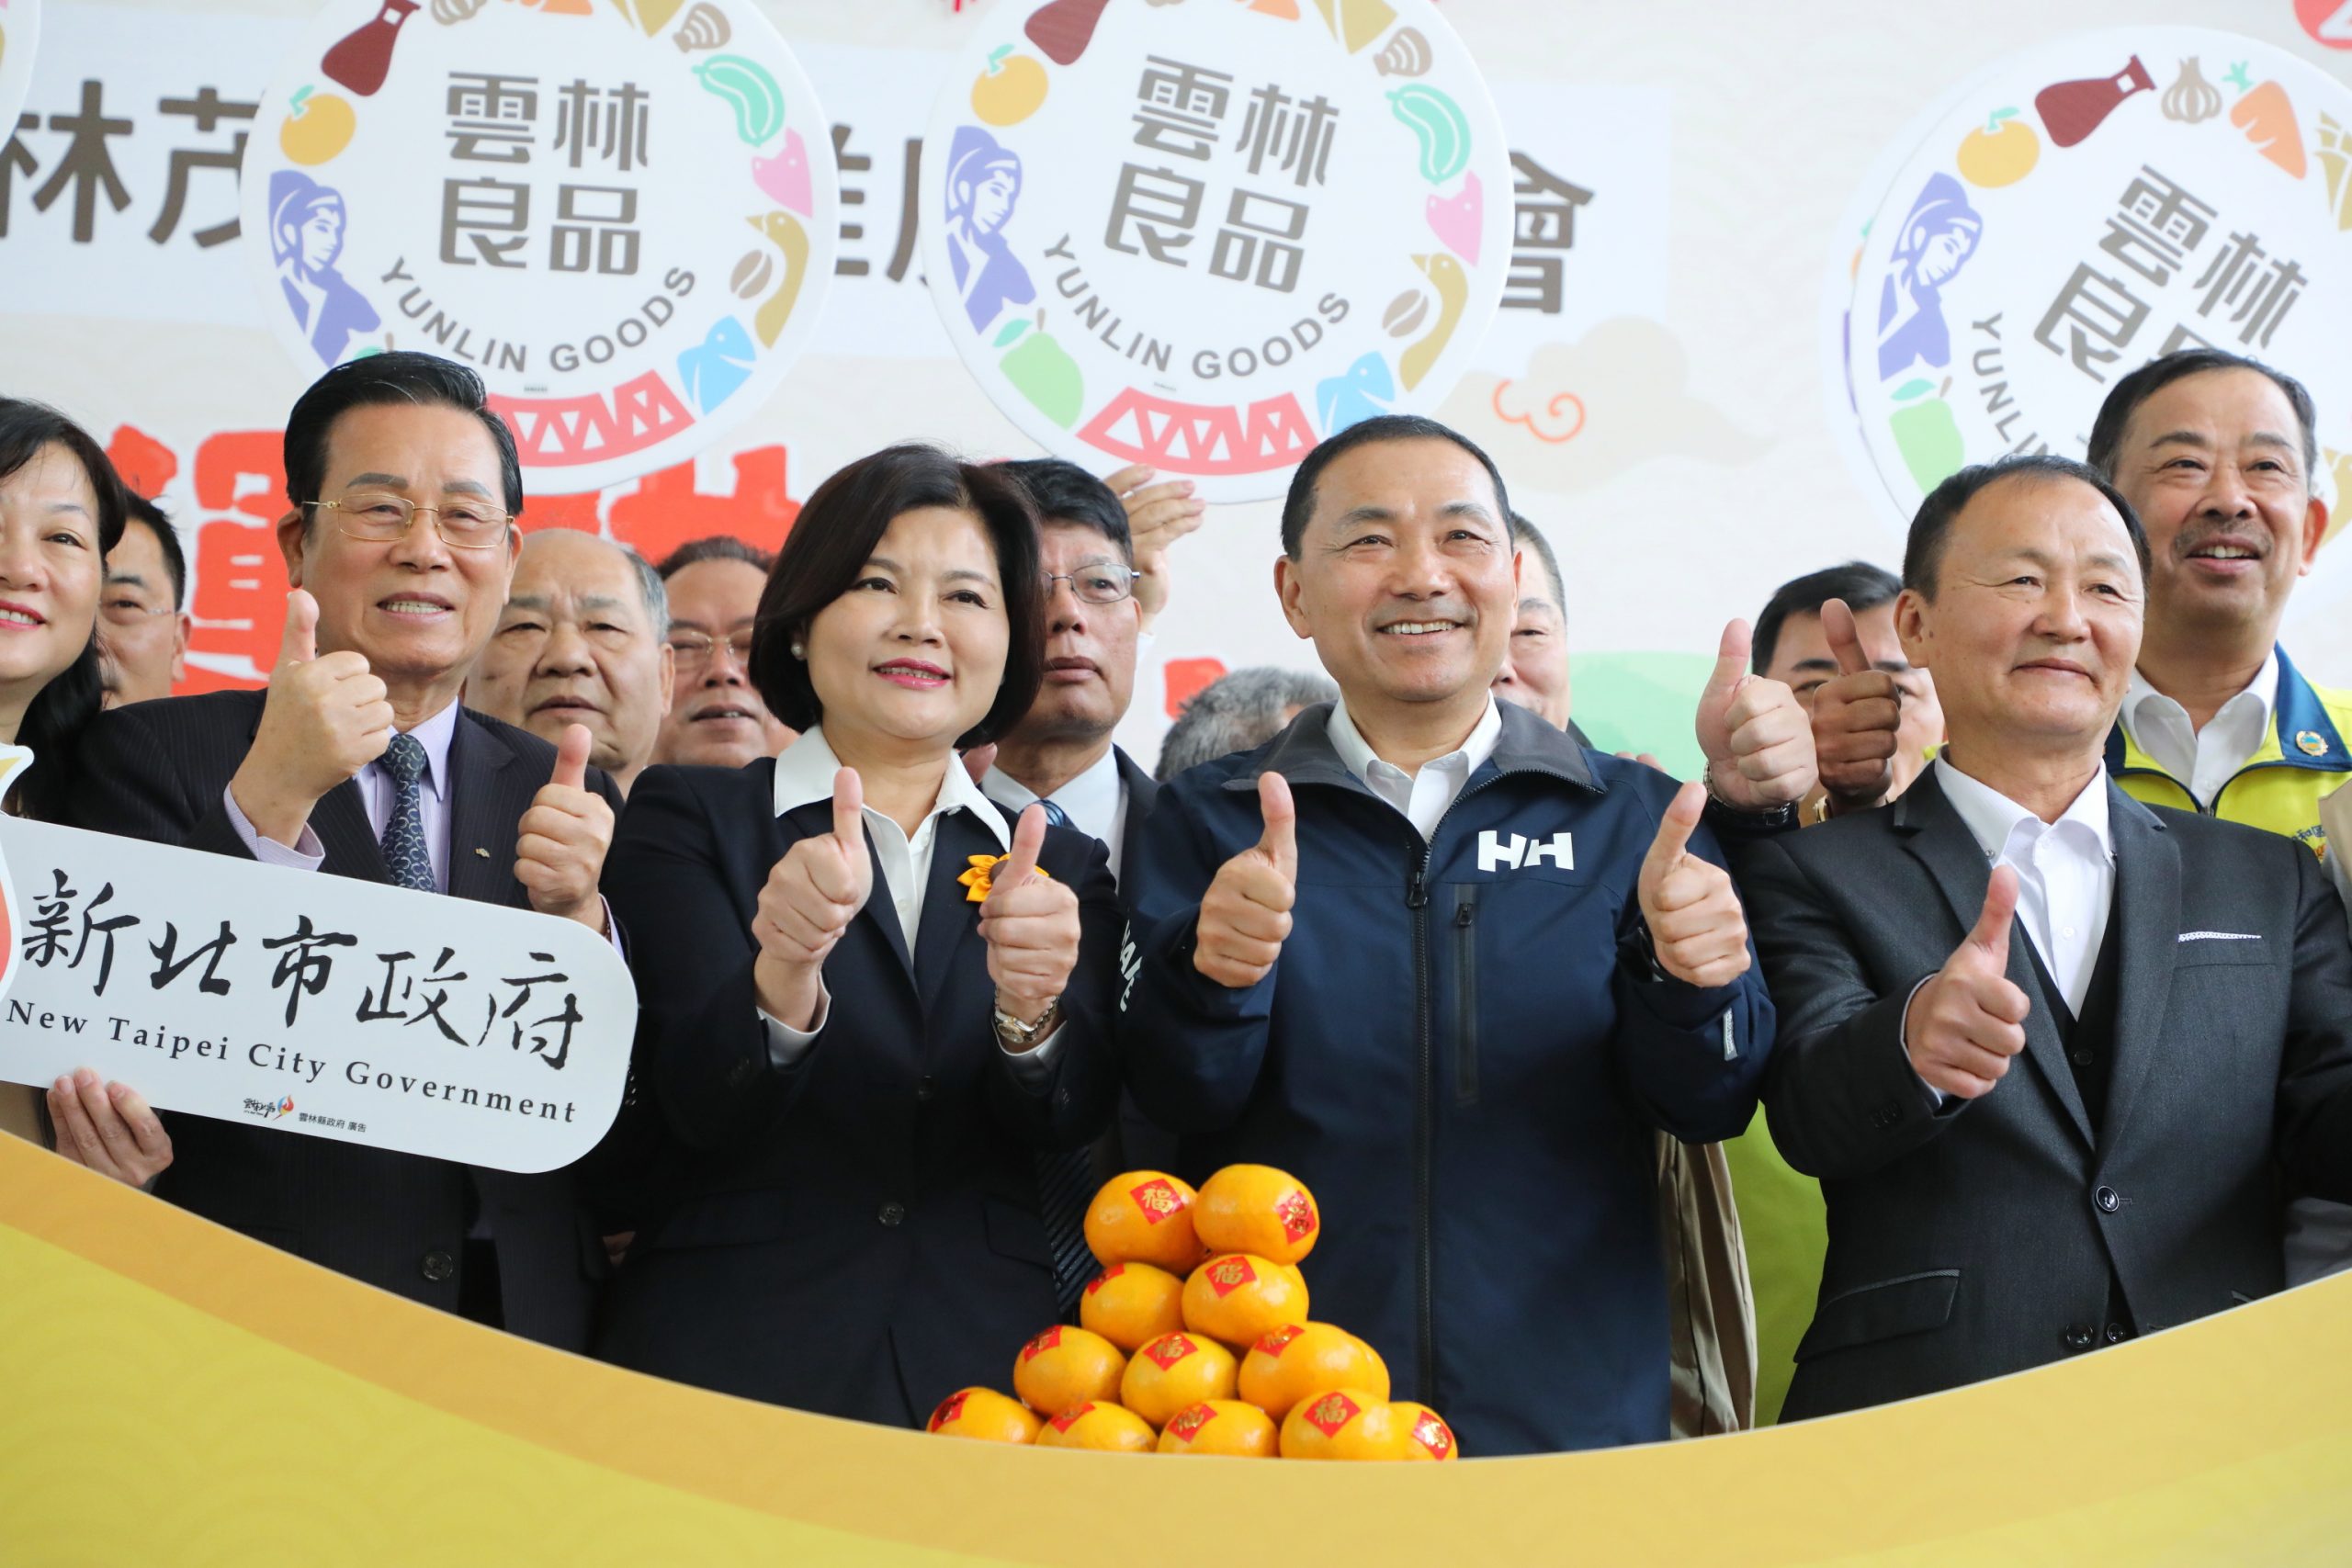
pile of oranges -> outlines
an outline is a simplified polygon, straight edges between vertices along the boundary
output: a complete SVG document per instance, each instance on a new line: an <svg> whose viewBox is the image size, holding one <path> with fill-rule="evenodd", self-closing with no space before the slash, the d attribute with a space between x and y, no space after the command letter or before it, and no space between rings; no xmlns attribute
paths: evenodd
<svg viewBox="0 0 2352 1568"><path fill-rule="evenodd" d="M1303 1183L1272 1167L1234 1164L1217 1171L1198 1190L1160 1171L1130 1171L1102 1186L1085 1216L1086 1242L1103 1269L1084 1288L1079 1326L1051 1325L1022 1346L1012 1370L1016 1398L979 1386L956 1391L937 1406L926 1427L933 1433L1049 1447L1261 1458L1350 1460L1454 1460L1453 1432L1435 1411L1412 1402L1391 1402L1389 1370L1372 1346L1339 1326L1311 1320L1308 1288L1299 1266L1318 1237L1320 1212Z"/></svg>

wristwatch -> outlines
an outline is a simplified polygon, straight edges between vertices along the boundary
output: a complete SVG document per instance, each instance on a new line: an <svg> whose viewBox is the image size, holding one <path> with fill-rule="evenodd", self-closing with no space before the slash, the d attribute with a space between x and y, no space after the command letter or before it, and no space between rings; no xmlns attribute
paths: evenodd
<svg viewBox="0 0 2352 1568"><path fill-rule="evenodd" d="M996 1034L1001 1044L1009 1050L1017 1053L1025 1051L1048 1035L1058 1023L1058 997L1048 999L1045 1009L1035 1021L1025 1023L1000 1007L993 1009L993 1022Z"/></svg>
<svg viewBox="0 0 2352 1568"><path fill-rule="evenodd" d="M1713 761L1702 763L1702 780L1709 803L1715 808L1745 822L1768 829L1792 826L1799 820L1797 802L1786 802L1758 809L1741 806L1730 799L1721 792L1713 777Z"/></svg>

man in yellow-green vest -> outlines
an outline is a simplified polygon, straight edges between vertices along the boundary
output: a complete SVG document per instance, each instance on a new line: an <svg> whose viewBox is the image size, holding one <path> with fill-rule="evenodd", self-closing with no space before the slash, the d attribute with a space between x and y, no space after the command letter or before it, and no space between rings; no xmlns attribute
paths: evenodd
<svg viewBox="0 0 2352 1568"><path fill-rule="evenodd" d="M2135 799L2247 824L2294 838L2324 855L2319 801L2352 777L2352 694L2312 685L2276 642L2294 581L2311 570L2329 520L2318 494L2314 404L2301 383L2265 364L2202 347L2161 356L2120 379L2104 401L2089 437L2087 461L2121 491L2141 517L2153 554L2139 663L2105 753L2109 770ZM2287 1279L2290 1285L2352 1265L2352 1207L2298 1198L2288 1215Z"/></svg>

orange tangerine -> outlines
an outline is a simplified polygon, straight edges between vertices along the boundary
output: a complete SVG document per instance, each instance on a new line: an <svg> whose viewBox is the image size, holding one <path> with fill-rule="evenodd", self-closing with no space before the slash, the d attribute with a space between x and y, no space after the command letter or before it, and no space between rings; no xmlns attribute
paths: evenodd
<svg viewBox="0 0 2352 1568"><path fill-rule="evenodd" d="M1182 1328L1182 1279L1151 1264L1130 1262L1111 1264L1087 1284L1079 1304L1083 1326L1130 1354L1159 1336Z"/></svg>
<svg viewBox="0 0 2352 1568"><path fill-rule="evenodd" d="M1181 1331L1162 1336L1141 1348L1129 1361L1120 1387L1120 1402L1158 1427L1184 1407L1204 1400L1231 1399L1236 1388L1237 1365L1231 1353L1212 1339Z"/></svg>
<svg viewBox="0 0 2352 1568"><path fill-rule="evenodd" d="M1084 1328L1054 1324L1031 1338L1017 1354L1012 1382L1019 1396L1033 1410L1049 1417L1085 1402L1115 1400L1126 1358L1109 1340Z"/></svg>
<svg viewBox="0 0 2352 1568"><path fill-rule="evenodd" d="M1274 1421L1256 1405L1239 1400L1206 1400L1184 1407L1169 1419L1158 1441L1159 1453L1220 1455L1256 1458L1277 1458L1279 1438Z"/></svg>
<svg viewBox="0 0 2352 1568"><path fill-rule="evenodd" d="M1385 1402L1391 1390L1391 1378L1383 1359L1365 1341L1331 1324L1287 1325L1260 1338L1243 1359L1237 1384L1242 1398L1262 1408L1273 1420L1282 1421L1299 1400L1310 1393L1337 1387L1362 1388Z"/></svg>
<svg viewBox="0 0 2352 1568"><path fill-rule="evenodd" d="M1012 1443L1029 1444L1038 1436L1039 1418L1017 1401L984 1387L968 1387L950 1394L933 1410L925 1428L930 1433Z"/></svg>
<svg viewBox="0 0 2352 1568"><path fill-rule="evenodd" d="M1450 1426L1437 1412L1424 1404L1401 1401L1392 1403L1391 1407L1405 1430L1404 1458L1413 1461L1453 1461L1459 1458L1458 1443Z"/></svg>
<svg viewBox="0 0 2352 1568"><path fill-rule="evenodd" d="M1087 1245L1101 1263L1145 1262L1181 1273L1193 1268L1206 1254L1194 1231L1195 1190L1182 1180L1161 1172L1144 1170L1124 1173L1102 1185L1089 1206L1083 1226Z"/></svg>
<svg viewBox="0 0 2352 1568"><path fill-rule="evenodd" d="M1150 1452L1156 1439L1152 1428L1142 1417L1114 1403L1090 1402L1074 1407L1046 1422L1035 1438L1036 1446L1134 1452Z"/></svg>
<svg viewBox="0 0 2352 1568"><path fill-rule="evenodd" d="M1216 1252L1245 1252L1284 1264L1296 1264L1311 1252L1319 1233L1319 1211L1308 1189L1287 1173L1268 1166L1239 1164L1219 1168L1199 1190L1194 1224L1202 1242Z"/></svg>
<svg viewBox="0 0 2352 1568"><path fill-rule="evenodd" d="M1184 1287L1182 1308L1186 1326L1230 1346L1245 1348L1283 1325L1309 1321L1309 1298L1303 1279L1295 1269L1251 1254L1233 1253L1214 1257L1193 1272Z"/></svg>
<svg viewBox="0 0 2352 1568"><path fill-rule="evenodd" d="M1362 1388L1320 1391L1298 1401L1281 1426L1280 1454L1285 1459L1365 1461L1403 1460L1406 1436L1394 1407Z"/></svg>

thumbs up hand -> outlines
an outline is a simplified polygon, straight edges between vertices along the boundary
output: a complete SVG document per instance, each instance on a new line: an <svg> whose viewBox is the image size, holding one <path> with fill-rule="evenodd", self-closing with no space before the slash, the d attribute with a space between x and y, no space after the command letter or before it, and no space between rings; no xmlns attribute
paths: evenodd
<svg viewBox="0 0 2352 1568"><path fill-rule="evenodd" d="M1046 827L1044 807L1034 803L1019 816L1010 858L994 868L988 896L980 906L979 931L987 945L989 970L997 990L997 1008L1024 1023L1035 1024L1064 990L1078 960L1080 936L1080 905L1075 890L1065 883L1035 874Z"/></svg>
<svg viewBox="0 0 2352 1568"><path fill-rule="evenodd" d="M1826 600L1819 613L1823 630L1839 671L1814 691L1810 723L1822 784L1837 813L1865 810L1883 803L1894 787L1894 764L1905 692L1894 674L1874 669L1861 645L1853 613L1841 599Z"/></svg>
<svg viewBox="0 0 2352 1568"><path fill-rule="evenodd" d="M1915 1072L1931 1087L1947 1095L1971 1100L1989 1092L2025 1044L2024 1022L2030 1012L2030 999L2006 975L2010 930L2018 887L2016 871L2005 865L1994 869L1978 922L1938 973L1917 990L1905 1010L1903 1039Z"/></svg>
<svg viewBox="0 0 2352 1568"><path fill-rule="evenodd" d="M1813 733L1808 716L1787 684L1747 672L1752 640L1747 621L1735 618L1722 633L1717 663L1702 695L1697 713L1696 736L1716 793L1736 809L1761 813L1803 800L1816 782Z"/></svg>
<svg viewBox="0 0 2352 1568"><path fill-rule="evenodd" d="M1694 782L1682 785L1664 814L1638 876L1637 897L1657 964L1668 975L1696 987L1711 988L1730 984L1750 966L1745 915L1729 875L1722 867L1688 852L1688 842L1702 814L1706 798L1703 786Z"/></svg>
<svg viewBox="0 0 2352 1568"><path fill-rule="evenodd" d="M1196 927L1193 963L1198 972L1217 984L1239 990L1255 985L1270 972L1291 929L1297 865L1295 806L1285 779L1276 773L1260 774L1259 792L1264 826L1260 841L1222 865L1202 902Z"/></svg>
<svg viewBox="0 0 2352 1568"><path fill-rule="evenodd" d="M394 716L383 681L371 672L365 657L352 650L317 654L318 604L307 591L290 592L281 647L269 680L264 711L250 750L231 782L232 795L252 826L264 836L289 848L298 842L316 802L383 753L393 731Z"/></svg>
<svg viewBox="0 0 2352 1568"><path fill-rule="evenodd" d="M872 893L873 870L863 818L862 782L854 770L842 767L835 775L831 831L798 840L774 865L757 900L752 931L760 951L754 965L755 996L762 1010L794 1028L807 1029L817 1011L821 964Z"/></svg>
<svg viewBox="0 0 2352 1568"><path fill-rule="evenodd" d="M574 724L564 728L549 784L541 787L519 822L514 874L537 912L578 919L604 935L606 926L604 902L598 891L602 865L612 839L616 818L603 796L585 788L585 772L593 739L584 726Z"/></svg>

